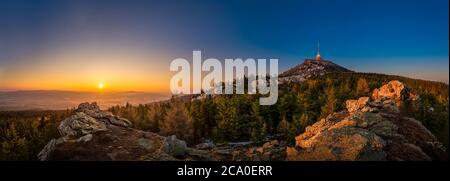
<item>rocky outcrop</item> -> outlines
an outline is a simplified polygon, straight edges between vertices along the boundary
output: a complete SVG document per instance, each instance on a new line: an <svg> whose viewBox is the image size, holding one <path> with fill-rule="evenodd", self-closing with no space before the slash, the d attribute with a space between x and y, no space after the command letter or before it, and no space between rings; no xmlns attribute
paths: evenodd
<svg viewBox="0 0 450 181"><path fill-rule="evenodd" d="M75 114L62 121L58 127L61 137L53 139L46 145L38 155L39 160L178 160L178 157L186 157L188 150L185 142L176 138L175 136L164 137L154 133L134 129L130 128L131 124L128 120L116 116L109 112L100 110L96 103L82 103L77 108Z"/></svg>
<svg viewBox="0 0 450 181"><path fill-rule="evenodd" d="M114 115L110 112L100 110L99 106L94 102L95 103L90 104L86 102L87 103L81 103L76 110L76 112L80 112L84 113L89 116L96 119L97 120L105 123L106 124L112 124L116 126L128 127L131 126L131 122L126 119L122 118L119 117Z"/></svg>
<svg viewBox="0 0 450 181"><path fill-rule="evenodd" d="M58 127L58 130L61 136L66 137L78 137L93 133L100 131L104 131L107 129L105 123L97 121L97 120L89 116L82 112L76 112L76 114L71 116L68 118L62 121Z"/></svg>
<svg viewBox="0 0 450 181"><path fill-rule="evenodd" d="M380 89L374 89L373 93L372 94L372 99L379 102L390 101L394 101L394 102L398 107L401 102L406 100L410 100L414 101L418 99L417 95L413 93L409 87L405 87L405 85L399 81L395 80L393 80L379 88Z"/></svg>
<svg viewBox="0 0 450 181"><path fill-rule="evenodd" d="M404 117L400 114L398 107L402 101L413 101L419 99L414 93L401 82L394 80L373 91L372 98L366 97L362 97L357 100L350 100L346 101L346 110L332 114L325 118L306 128L305 132L296 137L296 142L294 147L288 147L286 150L287 160L447 160L448 156L445 147L437 140L435 136L418 121L412 118Z"/></svg>
<svg viewBox="0 0 450 181"><path fill-rule="evenodd" d="M182 156L186 154L187 149L187 145L185 141L177 139L175 135L171 135L173 136L166 137L165 142L164 148L164 152L168 153L169 155L176 156Z"/></svg>

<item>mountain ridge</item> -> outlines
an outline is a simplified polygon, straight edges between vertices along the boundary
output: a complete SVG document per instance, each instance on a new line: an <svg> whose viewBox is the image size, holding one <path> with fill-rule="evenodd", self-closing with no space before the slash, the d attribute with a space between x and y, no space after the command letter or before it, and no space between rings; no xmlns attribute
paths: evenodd
<svg viewBox="0 0 450 181"><path fill-rule="evenodd" d="M328 73L349 72L354 72L331 61L322 59L305 59L303 63L297 65L283 72L278 76L281 83L290 82L296 82L303 81L309 78L315 77L316 76L320 76L324 75Z"/></svg>

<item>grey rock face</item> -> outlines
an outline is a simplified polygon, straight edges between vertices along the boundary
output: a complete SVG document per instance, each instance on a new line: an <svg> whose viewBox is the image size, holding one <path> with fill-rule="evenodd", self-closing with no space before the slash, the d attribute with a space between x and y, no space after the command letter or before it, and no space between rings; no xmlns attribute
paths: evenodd
<svg viewBox="0 0 450 181"><path fill-rule="evenodd" d="M175 156L181 156L186 154L187 152L187 146L185 141L177 139L175 135L170 136L166 137L166 143L164 149L164 151L170 155Z"/></svg>
<svg viewBox="0 0 450 181"><path fill-rule="evenodd" d="M58 127L58 130L61 136L65 136L78 137L82 136L99 131L103 131L106 130L106 126L103 122L99 122L95 119L82 112L77 112L76 114L69 117L62 121Z"/></svg>

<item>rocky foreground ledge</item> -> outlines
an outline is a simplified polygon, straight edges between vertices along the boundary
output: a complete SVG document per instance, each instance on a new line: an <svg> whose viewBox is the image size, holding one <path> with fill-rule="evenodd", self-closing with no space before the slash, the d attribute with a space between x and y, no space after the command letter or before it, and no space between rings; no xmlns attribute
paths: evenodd
<svg viewBox="0 0 450 181"><path fill-rule="evenodd" d="M41 161L48 160L176 160L174 156L184 155L187 149L186 142L179 140L174 136L164 137L154 133L142 131L130 128L131 122L126 119L116 116L109 112L100 110L96 103L83 103L78 106L75 114L62 121L58 127L61 137L50 141L37 156Z"/></svg>
<svg viewBox="0 0 450 181"><path fill-rule="evenodd" d="M347 160L351 161L360 160L372 160L376 161L385 160L448 160L448 154L446 148L437 140L435 136L418 121L412 118L405 117L400 114L399 108L406 100L415 105L420 98L402 83L398 81L392 81L378 89L374 90L371 97L361 97L356 100L346 100L346 110L331 114L312 125L307 127L305 132L296 137L294 146L288 148L288 143L276 140L273 138L264 143L257 143L246 142L217 145L211 142L197 145L193 148L187 147L186 142L178 139L174 136L165 137L160 135L131 128L131 122L123 118L116 116L109 112L100 110L96 103L83 103L79 105L74 114L61 122L58 128L61 137L51 140L38 155L39 160L159 160L221 160L232 161L246 160L250 161L269 160Z"/></svg>
<svg viewBox="0 0 450 181"><path fill-rule="evenodd" d="M401 82L394 80L378 89L374 90L371 97L361 97L357 100L346 100L346 110L332 114L310 126L307 127L305 132L296 137L295 147L287 147L287 160L394 160L398 161L403 160L448 160L448 154L444 146L437 140L435 136L418 121L412 118L405 117L400 114L399 107L404 101L410 101L414 104L420 98L415 94Z"/></svg>

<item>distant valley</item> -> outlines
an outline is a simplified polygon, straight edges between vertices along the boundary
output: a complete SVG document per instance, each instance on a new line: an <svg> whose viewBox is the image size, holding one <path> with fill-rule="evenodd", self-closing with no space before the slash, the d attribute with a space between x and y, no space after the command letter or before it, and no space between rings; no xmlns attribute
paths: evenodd
<svg viewBox="0 0 450 181"><path fill-rule="evenodd" d="M35 91L18 91L0 92L0 111L11 110L61 110L76 107L81 102L98 102L101 108L105 109L114 105L125 105L126 103L135 104L143 104L161 100L167 99L171 96L169 95L157 93L139 92L88 92L66 91L57 91L37 90Z"/></svg>

